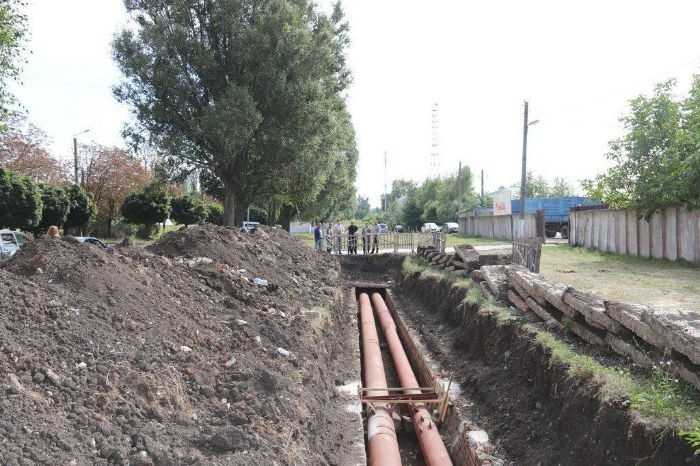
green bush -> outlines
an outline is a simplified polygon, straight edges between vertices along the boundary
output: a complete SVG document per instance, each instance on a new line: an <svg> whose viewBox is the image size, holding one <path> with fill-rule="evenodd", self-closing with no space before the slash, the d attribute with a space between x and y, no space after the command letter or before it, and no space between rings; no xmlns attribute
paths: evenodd
<svg viewBox="0 0 700 466"><path fill-rule="evenodd" d="M223 225L224 219L224 209L222 205L217 203L211 203L206 205L206 222L216 225Z"/></svg>
<svg viewBox="0 0 700 466"><path fill-rule="evenodd" d="M206 220L208 212L206 206L199 200L190 194L186 194L181 196L171 198L170 202L172 211L171 215L171 219L182 225L187 225L196 224Z"/></svg>
<svg viewBox="0 0 700 466"><path fill-rule="evenodd" d="M64 228L82 228L90 222L95 216L98 211L91 195L77 185L71 185L65 189L70 205L68 214L64 224Z"/></svg>
<svg viewBox="0 0 700 466"><path fill-rule="evenodd" d="M42 197L43 208L41 220L37 228L38 233L47 230L50 226L54 225L60 228L63 226L68 216L70 208L70 200L66 190L61 187L44 184L40 186L42 193Z"/></svg>
<svg viewBox="0 0 700 466"><path fill-rule="evenodd" d="M0 166L0 227L5 227L13 229L33 230L40 224L43 209L41 189L30 178L17 174Z"/></svg>
<svg viewBox="0 0 700 466"><path fill-rule="evenodd" d="M154 184L146 187L127 196L121 208L121 213L125 220L132 224L145 226L152 225L165 221L171 213L170 200L167 195L163 186ZM149 236L151 230L147 229Z"/></svg>

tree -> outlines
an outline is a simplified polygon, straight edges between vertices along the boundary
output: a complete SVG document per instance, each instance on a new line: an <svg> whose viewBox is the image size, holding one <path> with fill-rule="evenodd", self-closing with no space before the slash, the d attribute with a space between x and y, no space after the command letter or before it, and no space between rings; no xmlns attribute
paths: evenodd
<svg viewBox="0 0 700 466"><path fill-rule="evenodd" d="M41 190L31 179L25 176L17 174L5 168L0 167L0 227L5 227L13 229L33 230L38 226L42 216L42 207Z"/></svg>
<svg viewBox="0 0 700 466"><path fill-rule="evenodd" d="M66 166L50 155L47 149L50 142L49 138L43 131L22 118L14 117L9 120L9 128L3 132L0 141L0 164L11 170L29 177L38 183L55 184L66 184L69 180L69 173Z"/></svg>
<svg viewBox="0 0 700 466"><path fill-rule="evenodd" d="M206 205L206 222L216 225L223 225L224 211L223 206L217 203L211 203Z"/></svg>
<svg viewBox="0 0 700 466"><path fill-rule="evenodd" d="M19 0L0 0L0 117L2 121L0 128L6 128L5 119L9 112L9 107L14 103L14 99L7 89L8 80L18 79L21 68L22 56L24 49L27 23L26 16L19 11L24 7L24 2Z"/></svg>
<svg viewBox="0 0 700 466"><path fill-rule="evenodd" d="M83 172L83 186L87 192L91 194L97 209L97 220L105 225L107 236L111 238L113 221L118 217L120 208L127 195L147 185L150 179L146 171L139 161L133 157L125 150L115 147L110 148L93 144L81 148Z"/></svg>
<svg viewBox="0 0 700 466"><path fill-rule="evenodd" d="M355 214L355 218L361 219L368 215L370 211L371 205L370 207L369 197L364 197L358 194L357 199L357 208Z"/></svg>
<svg viewBox="0 0 700 466"><path fill-rule="evenodd" d="M181 196L171 198L170 202L172 211L171 216L172 219L179 224L188 225L199 223L206 220L208 212L204 204L200 201L196 199L190 194L185 194Z"/></svg>
<svg viewBox="0 0 700 466"><path fill-rule="evenodd" d="M152 184L127 196L124 201L121 208L121 214L129 223L147 226L163 222L168 219L171 212L170 201L163 186L156 184Z"/></svg>
<svg viewBox="0 0 700 466"><path fill-rule="evenodd" d="M62 227L67 219L70 207L70 199L65 189L59 186L45 185L40 185L42 194L41 196L43 207L41 220L36 230L38 232L46 231L51 226Z"/></svg>
<svg viewBox="0 0 700 466"><path fill-rule="evenodd" d="M589 196L617 208L628 208L637 210L640 216L648 219L662 206L672 204L682 204L689 208L700 206L699 150L700 146L700 76L695 76L691 90L687 98L680 100L674 96L675 81L671 80L657 85L652 96L641 95L631 101L629 113L620 117L627 134L610 142L610 150L606 156L616 164L605 173L592 180L582 182Z"/></svg>
<svg viewBox="0 0 700 466"><path fill-rule="evenodd" d="M184 164L212 171L224 184L225 225L234 225L263 188L274 186L275 173L285 165L292 168L308 156L307 144L316 145L330 119L335 117L340 96L349 84L349 73L345 64L344 50L348 41L340 7L336 6L330 17L320 12L316 4L306 0L214 0L166 2L159 0L125 0L126 9L133 15L137 27L124 29L113 42L113 54L126 79L113 91L117 99L130 105L135 116L160 148Z"/></svg>
<svg viewBox="0 0 700 466"><path fill-rule="evenodd" d="M77 185L71 185L65 188L70 204L69 212L64 224L64 231L73 228L82 230L96 215L97 211L96 207L91 195Z"/></svg>
<svg viewBox="0 0 700 466"><path fill-rule="evenodd" d="M566 179L559 177L555 177L552 181L552 186L549 192L549 197L564 197L575 196L576 194L573 187Z"/></svg>

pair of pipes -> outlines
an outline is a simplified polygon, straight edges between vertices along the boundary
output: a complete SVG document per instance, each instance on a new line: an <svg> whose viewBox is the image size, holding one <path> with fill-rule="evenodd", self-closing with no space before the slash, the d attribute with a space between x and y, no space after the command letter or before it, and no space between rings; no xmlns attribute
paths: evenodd
<svg viewBox="0 0 700 466"><path fill-rule="evenodd" d="M391 353L392 358L401 386L405 388L419 387L419 385L399 338L394 321L380 293L372 293L371 303L367 293L361 293L359 298L362 333L364 372L366 386L377 389L386 389L387 385L372 308L374 307ZM393 421L388 405L376 405L368 420L368 445L370 466L383 466L402 465ZM427 466L451 466L452 462L426 405L419 404L412 407L411 417L423 456ZM372 395L389 395L387 390L372 391ZM420 390L408 390L403 393L410 394L419 394Z"/></svg>

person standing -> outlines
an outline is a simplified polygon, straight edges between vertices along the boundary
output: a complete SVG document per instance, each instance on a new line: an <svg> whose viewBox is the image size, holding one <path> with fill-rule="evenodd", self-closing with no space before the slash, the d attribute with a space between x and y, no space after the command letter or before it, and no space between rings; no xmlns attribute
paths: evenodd
<svg viewBox="0 0 700 466"><path fill-rule="evenodd" d="M332 223L329 222L326 231L326 243L327 253L331 253L333 249L333 227Z"/></svg>
<svg viewBox="0 0 700 466"><path fill-rule="evenodd" d="M363 254L366 255L369 253L371 245L371 239L370 235L371 233L371 229L368 222L365 222L365 226L362 229Z"/></svg>
<svg viewBox="0 0 700 466"><path fill-rule="evenodd" d="M348 229L348 250L349 254L357 255L357 234L358 228L354 221L351 221L351 224Z"/></svg>
<svg viewBox="0 0 700 466"><path fill-rule="evenodd" d="M379 252L379 248L380 228L378 222L378 220L375 220L372 229L372 249L371 254L375 254Z"/></svg>
<svg viewBox="0 0 700 466"><path fill-rule="evenodd" d="M323 247L323 233L322 224L317 222L316 226L313 231L314 234L315 248L316 251L321 251Z"/></svg>
<svg viewBox="0 0 700 466"><path fill-rule="evenodd" d="M342 253L342 238L344 230L344 228L339 219L337 219L336 222L335 226L333 227L333 231L335 235L336 245L336 250L339 255L343 254Z"/></svg>

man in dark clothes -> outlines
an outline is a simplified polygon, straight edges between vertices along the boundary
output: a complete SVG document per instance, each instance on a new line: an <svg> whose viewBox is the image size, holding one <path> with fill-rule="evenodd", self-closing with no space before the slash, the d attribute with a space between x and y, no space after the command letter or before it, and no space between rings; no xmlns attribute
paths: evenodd
<svg viewBox="0 0 700 466"><path fill-rule="evenodd" d="M321 223L317 223L316 227L314 229L314 233L315 249L320 252L323 248L323 232L322 225Z"/></svg>
<svg viewBox="0 0 700 466"><path fill-rule="evenodd" d="M349 246L348 247L348 253L357 255L357 234L358 228L353 220L348 228L349 239L348 242Z"/></svg>

